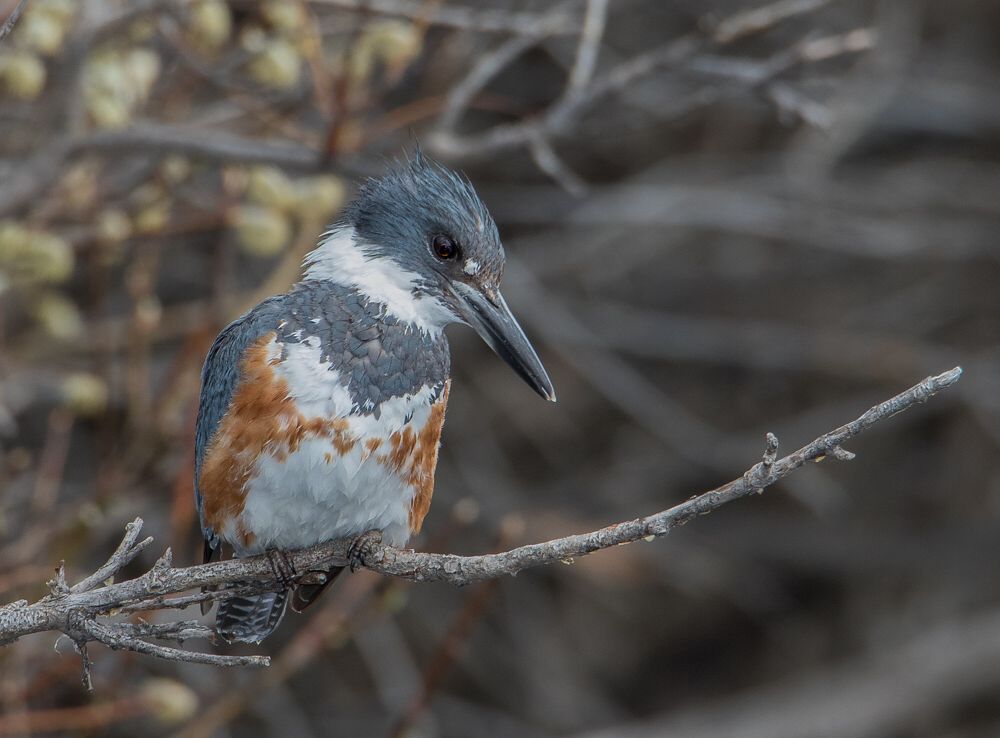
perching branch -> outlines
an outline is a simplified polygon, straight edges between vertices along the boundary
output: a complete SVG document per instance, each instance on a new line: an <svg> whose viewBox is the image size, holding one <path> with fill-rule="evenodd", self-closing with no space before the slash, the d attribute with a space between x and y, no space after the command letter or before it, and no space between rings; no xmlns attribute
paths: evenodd
<svg viewBox="0 0 1000 738"><path fill-rule="evenodd" d="M101 585L130 562L153 539L137 540L143 522L138 518L127 526L125 538L106 564L74 587L67 586L61 564L50 586L51 594L32 604L22 600L0 608L0 644L7 644L32 633L58 631L73 639L88 665L85 644L95 640L115 649L130 650L172 660L226 666L268 665L266 656L229 656L194 652L150 643L146 638L165 638L177 641L211 636L210 630L194 622L151 625L97 621L99 617L120 613L176 608L237 593L242 595L270 591L280 586L266 555L182 568L173 567L169 548L147 573L134 579ZM958 367L922 382L868 410L858 418L822 436L789 455L777 458L778 438L768 433L764 458L737 479L656 514L611 525L599 530L529 545L494 554L470 556L415 552L375 544L366 553L364 566L378 573L419 581L435 581L461 585L518 573L527 568L563 561L617 545L663 536L670 530L737 499L762 491L809 462L829 457L846 462L855 456L842 445L877 423L924 401L958 381L963 371ZM313 578L332 567L347 565L351 539L342 539L288 554L297 572ZM173 597L167 596L202 587L224 587L228 590Z"/></svg>

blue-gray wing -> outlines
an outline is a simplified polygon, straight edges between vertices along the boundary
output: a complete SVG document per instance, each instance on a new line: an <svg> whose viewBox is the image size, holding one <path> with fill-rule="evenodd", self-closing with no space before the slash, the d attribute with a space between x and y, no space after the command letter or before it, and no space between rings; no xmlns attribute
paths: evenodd
<svg viewBox="0 0 1000 738"><path fill-rule="evenodd" d="M227 326L218 336L210 349L203 368L199 409L196 426L195 445L195 501L201 522L203 534L207 542L206 557L217 545L215 532L206 527L202 513L202 497L199 487L202 465L206 452L219 425L229 406L240 379L242 358L247 348L262 336L276 329L280 320L281 302L284 296L279 296L265 301Z"/></svg>

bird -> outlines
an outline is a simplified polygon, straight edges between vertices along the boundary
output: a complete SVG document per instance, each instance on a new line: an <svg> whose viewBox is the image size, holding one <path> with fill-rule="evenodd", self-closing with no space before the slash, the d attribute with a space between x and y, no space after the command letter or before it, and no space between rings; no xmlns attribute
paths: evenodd
<svg viewBox="0 0 1000 738"><path fill-rule="evenodd" d="M277 592L220 598L215 630L227 642L259 643L277 628L288 606L302 612L344 568L337 566L312 583L297 583L277 554L308 547L334 539L352 539L352 569L373 539L401 548L420 530L431 503L440 440L451 385L449 344L442 330L451 323L468 324L537 394L554 403L556 395L546 369L499 291L506 257L495 222L468 179L416 149L381 175L364 180L353 199L304 259L302 278L288 292L267 298L220 331L204 363L195 438L195 500L205 544L206 564L227 547L237 558L267 553L283 586Z"/></svg>

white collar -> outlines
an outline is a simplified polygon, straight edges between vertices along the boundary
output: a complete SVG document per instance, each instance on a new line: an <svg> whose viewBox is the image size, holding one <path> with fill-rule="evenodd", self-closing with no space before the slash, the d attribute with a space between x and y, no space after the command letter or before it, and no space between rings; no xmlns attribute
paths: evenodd
<svg viewBox="0 0 1000 738"><path fill-rule="evenodd" d="M445 326L456 321L455 315L439 300L429 296L414 297L414 289L421 278L416 273L405 269L388 256L373 256L366 251L352 226L339 226L322 235L319 245L307 255L304 261L306 279L329 281L354 288L369 301L385 305L385 314L433 336L439 335Z"/></svg>

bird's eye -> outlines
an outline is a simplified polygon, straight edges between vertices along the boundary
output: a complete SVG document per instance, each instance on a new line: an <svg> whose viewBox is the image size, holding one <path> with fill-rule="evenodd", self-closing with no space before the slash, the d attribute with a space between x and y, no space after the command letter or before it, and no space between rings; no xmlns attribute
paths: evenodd
<svg viewBox="0 0 1000 738"><path fill-rule="evenodd" d="M459 253L459 247L452 239L447 236L442 235L438 235L433 238L431 245L434 253L440 260L451 260L457 257Z"/></svg>

